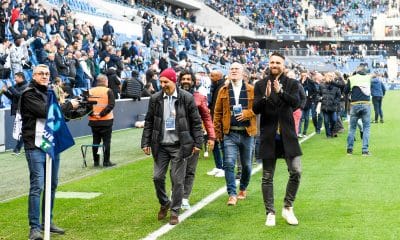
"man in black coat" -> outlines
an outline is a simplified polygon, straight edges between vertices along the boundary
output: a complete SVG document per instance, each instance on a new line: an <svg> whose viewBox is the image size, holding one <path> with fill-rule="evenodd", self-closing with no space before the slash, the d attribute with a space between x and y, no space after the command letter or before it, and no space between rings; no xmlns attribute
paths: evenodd
<svg viewBox="0 0 400 240"><path fill-rule="evenodd" d="M293 112L300 104L298 84L295 80L287 77L283 74L284 66L284 56L278 53L273 53L270 58L269 63L269 67L270 71L266 78L256 83L254 91L255 97L253 110L255 114L260 114L260 148L259 155L263 162L263 168L262 187L264 203L266 210L267 217L266 226L275 226L275 215L273 185L273 179L277 158L285 158L290 176L287 186L286 193L284 200L284 207L282 211L282 216L290 225L297 225L298 221L293 212L293 204L299 187L301 174L301 164L300 157L302 154L295 129L295 125L293 117Z"/></svg>
<svg viewBox="0 0 400 240"><path fill-rule="evenodd" d="M170 224L175 225L179 223L178 217L182 202L186 167L186 159L196 154L200 151L203 141L202 121L193 97L190 93L182 89L176 88L176 72L171 68L166 68L160 75L160 82L162 90L152 95L149 101L141 143L141 147L146 155L153 154L154 162L153 180L158 200L161 206L158 215L158 220L163 220L167 215L170 208ZM169 164L171 167L170 173L172 185L172 195L170 200L167 194L165 179Z"/></svg>
<svg viewBox="0 0 400 240"><path fill-rule="evenodd" d="M121 93L121 98L132 98L135 102L135 100L139 100L140 101L141 94L144 86L142 82L139 80L138 79L139 74L137 71L133 70L131 73L131 78L126 79L122 84Z"/></svg>
<svg viewBox="0 0 400 240"><path fill-rule="evenodd" d="M28 83L26 82L24 74L21 72L17 72L14 76L15 82L16 82L15 86L14 86L7 88L4 84L2 91L6 97L7 96L11 101L11 115L14 116L16 115L18 108L18 103L21 95L28 85ZM22 138L19 138L16 145L13 150L13 154L18 156L23 145L23 141Z"/></svg>

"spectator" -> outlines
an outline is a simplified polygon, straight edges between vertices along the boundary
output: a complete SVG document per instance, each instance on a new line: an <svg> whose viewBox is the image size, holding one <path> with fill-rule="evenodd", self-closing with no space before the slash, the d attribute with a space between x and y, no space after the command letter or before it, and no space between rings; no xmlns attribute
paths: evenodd
<svg viewBox="0 0 400 240"><path fill-rule="evenodd" d="M15 86L9 87L5 85L3 85L2 91L4 95L8 97L11 101L11 116L15 116L17 112L18 108L18 104L20 99L20 97L25 89L27 88L28 84L23 73L21 72L17 72L14 76L15 82ZM23 140L21 135L20 137L17 141L17 143L13 150L13 154L18 156L23 145Z"/></svg>
<svg viewBox="0 0 400 240"><path fill-rule="evenodd" d="M386 90L385 86L381 80L381 79L376 76L376 75L372 78L371 83L371 93L374 110L375 115L373 123L378 123L378 117L380 117L380 122L382 123L384 122L383 118L382 103L383 98L385 95Z"/></svg>
<svg viewBox="0 0 400 240"><path fill-rule="evenodd" d="M141 94L143 90L143 84L142 82L138 80L139 73L137 71L133 70L131 73L131 77L125 80L122 85L121 94L121 98L132 98L134 101L139 100L140 102L141 98Z"/></svg>
<svg viewBox="0 0 400 240"><path fill-rule="evenodd" d="M108 86L112 91L115 99L119 99L120 97L120 91L121 83L120 79L117 74L116 68L114 67L112 67L107 70Z"/></svg>

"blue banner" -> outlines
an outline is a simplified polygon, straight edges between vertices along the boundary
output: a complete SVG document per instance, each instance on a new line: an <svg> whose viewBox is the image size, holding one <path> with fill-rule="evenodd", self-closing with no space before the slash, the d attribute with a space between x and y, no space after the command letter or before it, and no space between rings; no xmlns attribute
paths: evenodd
<svg viewBox="0 0 400 240"><path fill-rule="evenodd" d="M60 107L57 101L55 94L53 90L48 90L48 112L43 135L41 147L42 150L49 154L52 159L55 159L55 156L59 154L63 151L67 149L75 144L74 140L66 124Z"/></svg>

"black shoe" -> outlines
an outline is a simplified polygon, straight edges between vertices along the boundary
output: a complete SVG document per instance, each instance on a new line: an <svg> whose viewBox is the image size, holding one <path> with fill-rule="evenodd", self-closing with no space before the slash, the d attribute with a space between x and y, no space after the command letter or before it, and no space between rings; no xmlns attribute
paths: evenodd
<svg viewBox="0 0 400 240"><path fill-rule="evenodd" d="M116 164L111 162L104 162L103 165L103 167L111 167L116 166Z"/></svg>
<svg viewBox="0 0 400 240"><path fill-rule="evenodd" d="M50 227L50 232L52 233L56 233L61 235L65 234L65 230L59 227L54 224L51 224ZM42 225L41 229L42 231L44 230L44 226Z"/></svg>
<svg viewBox="0 0 400 240"><path fill-rule="evenodd" d="M382 119L381 118L380 123L384 123L384 120Z"/></svg>
<svg viewBox="0 0 400 240"><path fill-rule="evenodd" d="M38 229L31 229L30 232L29 236L29 240L42 240L43 238L41 231Z"/></svg>
<svg viewBox="0 0 400 240"><path fill-rule="evenodd" d="M347 153L348 155L352 155L353 154L353 150L351 149L347 149Z"/></svg>
<svg viewBox="0 0 400 240"><path fill-rule="evenodd" d="M368 151L362 151L362 156L371 156L371 153Z"/></svg>

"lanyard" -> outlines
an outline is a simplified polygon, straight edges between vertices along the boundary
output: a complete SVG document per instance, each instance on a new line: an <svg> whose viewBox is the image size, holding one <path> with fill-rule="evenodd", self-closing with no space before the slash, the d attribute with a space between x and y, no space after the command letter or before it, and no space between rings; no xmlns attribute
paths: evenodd
<svg viewBox="0 0 400 240"><path fill-rule="evenodd" d="M172 117L175 117L175 110L173 105L174 101L173 100L173 96L168 96L169 113L169 116L170 118L172 114Z"/></svg>

